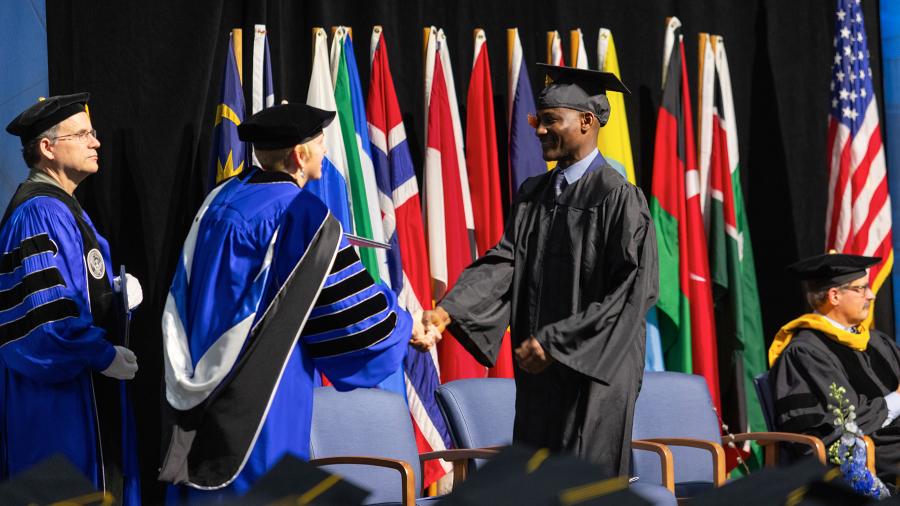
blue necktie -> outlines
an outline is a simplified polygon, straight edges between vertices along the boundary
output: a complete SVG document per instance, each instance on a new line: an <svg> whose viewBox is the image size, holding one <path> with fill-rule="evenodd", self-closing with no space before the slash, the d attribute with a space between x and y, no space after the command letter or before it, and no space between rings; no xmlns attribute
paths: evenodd
<svg viewBox="0 0 900 506"><path fill-rule="evenodd" d="M561 193L567 186L568 182L565 177L563 171L558 168L556 173L554 183L555 195L558 197Z"/></svg>

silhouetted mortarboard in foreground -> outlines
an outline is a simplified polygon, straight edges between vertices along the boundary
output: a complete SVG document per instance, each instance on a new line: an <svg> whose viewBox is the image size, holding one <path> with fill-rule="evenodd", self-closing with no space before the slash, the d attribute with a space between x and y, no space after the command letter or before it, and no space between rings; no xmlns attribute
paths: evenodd
<svg viewBox="0 0 900 506"><path fill-rule="evenodd" d="M85 92L67 95L58 95L41 100L31 106L21 113L8 124L6 128L7 132L19 137L23 146L51 127L80 112L85 112L87 103L91 95Z"/></svg>
<svg viewBox="0 0 900 506"><path fill-rule="evenodd" d="M808 458L791 466L758 470L745 477L730 482L722 487L692 498L691 506L708 506L717 505L738 506L775 505L790 504L798 506L838 505L843 506L852 506L868 504L871 499L856 493L846 485L841 476L839 468L827 468L813 458Z"/></svg>
<svg viewBox="0 0 900 506"><path fill-rule="evenodd" d="M808 283L817 289L824 289L841 285L859 278L866 274L866 269L880 262L881 258L856 255L833 253L826 253L802 259L787 267L787 271L800 280Z"/></svg>
<svg viewBox="0 0 900 506"><path fill-rule="evenodd" d="M74 504L94 505L102 502L105 495L101 492L97 492L92 483L65 457L61 454L57 454L42 461L29 469L16 474L0 484L0 505L48 504L65 501Z"/></svg>
<svg viewBox="0 0 900 506"><path fill-rule="evenodd" d="M630 93L628 89L615 74L604 72L542 64L538 63L538 69L548 77L550 81L539 94L536 105L537 109L558 108L567 108L594 114L602 127L608 121L610 110L610 105L605 93L611 91Z"/></svg>
<svg viewBox="0 0 900 506"><path fill-rule="evenodd" d="M314 138L328 126L334 118L336 113L299 103L288 103L264 109L251 116L238 126L238 134L241 140L253 143L254 147L265 150L271 150L291 147L308 142Z"/></svg>
<svg viewBox="0 0 900 506"><path fill-rule="evenodd" d="M625 478L601 479L603 472L597 466L570 456L551 455L545 450L535 450L518 446L503 449L463 483L454 489L440 504L444 506L495 505L594 505L649 505L650 503L628 490L628 482Z"/></svg>
<svg viewBox="0 0 900 506"><path fill-rule="evenodd" d="M234 506L285 505L307 504L321 506L339 505L344 506L360 505L370 493L348 482L337 475L329 473L291 455L287 455L262 477L253 486L245 495L229 503Z"/></svg>

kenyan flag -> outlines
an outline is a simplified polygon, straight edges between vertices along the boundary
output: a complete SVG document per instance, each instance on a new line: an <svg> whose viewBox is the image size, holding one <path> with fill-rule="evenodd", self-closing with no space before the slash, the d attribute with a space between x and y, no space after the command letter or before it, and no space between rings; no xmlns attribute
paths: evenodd
<svg viewBox="0 0 900 506"><path fill-rule="evenodd" d="M706 46L709 56L703 87L711 87L709 95L701 91L700 95L711 99L702 103L701 114L710 130L708 205L704 214L708 221L710 266L712 276L719 351L720 385L724 400L722 418L733 433L767 430L752 379L766 370L763 333L752 249L742 190L733 100L727 60L722 36L711 35L705 45L701 35L701 47Z"/></svg>
<svg viewBox="0 0 900 506"><path fill-rule="evenodd" d="M652 194L650 206L656 227L660 262L660 294L657 308L667 370L698 374L706 379L714 405L720 408L716 337L705 232L700 206L699 173L697 169L690 100L684 57L684 50L679 19L672 17L667 20L666 45L663 70L663 96L658 115L654 155Z"/></svg>

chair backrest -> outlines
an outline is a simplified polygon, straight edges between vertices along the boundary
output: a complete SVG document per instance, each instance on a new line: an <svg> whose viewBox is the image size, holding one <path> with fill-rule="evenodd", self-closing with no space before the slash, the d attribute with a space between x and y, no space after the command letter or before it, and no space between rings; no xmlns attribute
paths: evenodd
<svg viewBox="0 0 900 506"><path fill-rule="evenodd" d="M698 439L720 443L720 427L705 380L702 376L671 372L645 372L640 393L635 408L632 437L636 439L666 438L677 437ZM706 450L672 446L675 483L698 482L711 482L713 478L712 456ZM643 477L660 476L658 456L644 452L632 452L633 474Z"/></svg>
<svg viewBox="0 0 900 506"><path fill-rule="evenodd" d="M340 456L358 456L383 457L403 460L410 464L415 471L415 488L418 494L421 487L421 480L418 453L408 407L403 397L393 393L375 389L358 389L346 392L338 392L332 387L315 388L310 444L310 459ZM365 466L335 465L322 467L327 471L341 475L351 482L371 491L366 503L397 502L401 500L400 474L395 470Z"/></svg>
<svg viewBox="0 0 900 506"><path fill-rule="evenodd" d="M454 380L439 387L436 392L437 401L446 421L455 447L460 448L478 448L494 446L508 445L512 443L516 388L514 380L498 378Z"/></svg>
<svg viewBox="0 0 900 506"><path fill-rule="evenodd" d="M754 384L761 407L768 431L776 431L775 422L775 415L773 393L769 381L769 372L767 371L760 374L754 378Z"/></svg>

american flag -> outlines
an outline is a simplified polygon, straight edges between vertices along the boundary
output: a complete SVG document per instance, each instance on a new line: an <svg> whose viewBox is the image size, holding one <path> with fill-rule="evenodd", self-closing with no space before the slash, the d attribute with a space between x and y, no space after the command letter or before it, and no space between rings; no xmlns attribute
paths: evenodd
<svg viewBox="0 0 900 506"><path fill-rule="evenodd" d="M876 293L891 270L893 261L890 201L883 144L867 46L865 28L860 0L837 0L831 90L831 103L828 134L829 180L829 197L826 228L827 248L846 253L881 257L882 261L870 270L870 284Z"/></svg>

